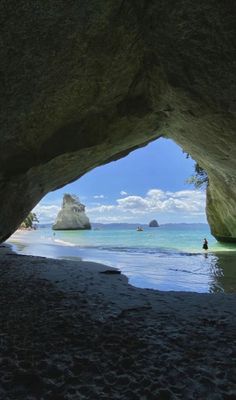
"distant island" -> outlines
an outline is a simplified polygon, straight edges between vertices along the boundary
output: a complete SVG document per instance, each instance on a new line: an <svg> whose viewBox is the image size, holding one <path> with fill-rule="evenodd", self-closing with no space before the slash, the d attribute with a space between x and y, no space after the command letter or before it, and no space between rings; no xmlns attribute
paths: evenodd
<svg viewBox="0 0 236 400"><path fill-rule="evenodd" d="M154 219L155 220L150 221L149 226L150 227L159 227L159 226L158 222Z"/></svg>
<svg viewBox="0 0 236 400"><path fill-rule="evenodd" d="M101 223L91 222L90 225L91 225L91 229L98 228L100 229L105 228L131 229L135 229L138 227L136 226L141 226L145 228L149 228L149 224L141 224L140 222L134 223ZM206 223L165 223L159 225L159 228L166 227L170 227L177 228L182 226L189 227L189 228L199 226L199 227L209 225ZM49 228L53 226L53 225L52 221L51 223L41 223L37 224L38 229L39 228Z"/></svg>
<svg viewBox="0 0 236 400"><path fill-rule="evenodd" d="M149 224L144 224L139 222L135 223L96 223L91 222L91 226L93 230L94 228L99 229L110 229L108 228L115 229L132 229L136 230L137 226L141 226L146 229L149 229ZM159 228L166 227L173 227L174 229L183 226L191 228L191 227L202 226L207 226L207 224L205 223L164 223L166 224L161 224L160 223Z"/></svg>

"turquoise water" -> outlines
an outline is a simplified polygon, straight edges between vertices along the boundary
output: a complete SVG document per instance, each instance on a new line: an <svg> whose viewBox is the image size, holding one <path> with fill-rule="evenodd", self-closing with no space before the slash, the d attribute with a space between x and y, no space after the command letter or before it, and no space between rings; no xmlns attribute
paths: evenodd
<svg viewBox="0 0 236 400"><path fill-rule="evenodd" d="M177 225L172 225L165 225L155 228L144 227L143 231L139 232L134 229L103 228L98 230L84 231L59 231L55 232L55 240L60 240L83 247L98 247L112 251L117 249L125 251L133 251L137 249L149 252L152 250L168 251L195 252L201 252L203 239L207 236L210 251L221 251L236 250L236 246L231 244L227 245L218 243L210 233L209 226L205 224ZM45 235L53 235L51 231Z"/></svg>
<svg viewBox="0 0 236 400"><path fill-rule="evenodd" d="M150 228L145 226L143 231L139 232L135 229L104 226L98 230L84 231L58 231L54 232L49 228L44 228L34 231L17 233L9 240L16 245L17 252L33 255L38 255L55 258L78 259L99 262L118 268L128 277L131 284L138 287L165 290L171 290L205 292L236 292L236 246L219 244L211 235L207 224L175 225L161 225L159 228ZM202 243L205 236L209 243L209 252L202 251Z"/></svg>

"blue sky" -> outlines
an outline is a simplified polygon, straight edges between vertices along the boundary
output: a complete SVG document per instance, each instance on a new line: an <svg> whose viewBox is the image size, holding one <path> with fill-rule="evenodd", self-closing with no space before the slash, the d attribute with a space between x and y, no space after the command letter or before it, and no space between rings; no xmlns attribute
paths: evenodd
<svg viewBox="0 0 236 400"><path fill-rule="evenodd" d="M206 222L205 213L205 192L196 190L191 186L186 184L186 180L193 172L194 161L183 153L180 147L170 140L160 139L144 147L133 152L125 158L97 168L85 175L77 181L45 196L35 209L41 223L53 222L60 208L64 193L76 194L86 206L86 212L91 222L122 222L147 223L154 218L160 223L177 222Z"/></svg>

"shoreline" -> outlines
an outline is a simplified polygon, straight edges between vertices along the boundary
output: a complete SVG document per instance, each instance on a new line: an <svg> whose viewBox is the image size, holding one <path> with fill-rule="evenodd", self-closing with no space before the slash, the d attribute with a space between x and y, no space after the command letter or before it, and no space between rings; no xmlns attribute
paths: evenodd
<svg viewBox="0 0 236 400"><path fill-rule="evenodd" d="M2 378L0 386L0 397L19 400L42 398L46 400L109 399L132 400L181 399L233 399L236 395L235 379L236 347L235 341L236 319L236 294L201 294L192 292L163 292L150 289L139 289L128 284L128 279L114 269L104 265L90 262L62 260L31 256L17 255L5 245L0 247L1 299L0 323L1 329L1 356L0 371Z"/></svg>
<svg viewBox="0 0 236 400"><path fill-rule="evenodd" d="M231 247L232 244L233 243L228 243L230 247L226 247L224 249L220 248L219 249L210 247L207 252L200 247L197 251L197 249L193 249L191 248L188 250L181 248L178 249L172 248L176 250L176 252L190 254L188 255L197 254L215 254L213 255L228 253L236 253L236 246ZM22 243L22 239L24 240L30 233L39 232L39 231L43 232L44 228L39 228L35 229L31 228L21 228L23 229L18 229L13 233L11 237L7 239L7 242L12 243ZM54 236L53 232L61 233L62 232L71 232L70 230L66 231L53 231L52 229L52 234L50 238L52 241L51 245L52 244L61 244L65 246L69 246L74 247L79 245L68 241L64 241L57 238L59 237ZM167 225L176 225L174 224L164 224ZM103 230L104 233L107 230ZM225 247L227 244L227 242L226 244L224 243ZM84 232L82 231L84 230L80 231L78 232ZM94 230L90 231L88 232L94 232L92 231ZM203 224L201 225L205 225L207 224ZM75 231L72 232L76 232L76 229Z"/></svg>
<svg viewBox="0 0 236 400"><path fill-rule="evenodd" d="M188 252L179 250L160 248L154 249L148 248L144 251L142 247L126 248L109 246L100 248L98 245L91 246L91 242L86 246L82 239L81 245L74 243L65 241L65 237L58 237L50 236L42 230L32 234L26 231L19 232L10 238L7 243L10 243L18 254L23 254L33 256L39 256L43 255L52 259L77 260L82 261L100 263L107 265L114 268L119 268L124 275L128 277L129 283L135 287L166 291L181 291L203 293L215 293L219 292L232 293L236 293L236 272L235 268L236 252L231 250L229 251Z"/></svg>

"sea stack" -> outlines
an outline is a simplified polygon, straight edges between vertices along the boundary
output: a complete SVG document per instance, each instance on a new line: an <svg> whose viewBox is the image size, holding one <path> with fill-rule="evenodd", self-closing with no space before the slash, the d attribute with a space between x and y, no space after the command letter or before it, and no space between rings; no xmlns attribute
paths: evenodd
<svg viewBox="0 0 236 400"><path fill-rule="evenodd" d="M66 194L63 197L62 207L58 214L55 222L52 228L54 230L80 230L91 229L91 225L89 219L85 213L85 205L81 204L78 197L74 195Z"/></svg>
<svg viewBox="0 0 236 400"><path fill-rule="evenodd" d="M159 225L157 221L156 220L152 220L151 222L150 220L149 227L159 227Z"/></svg>

